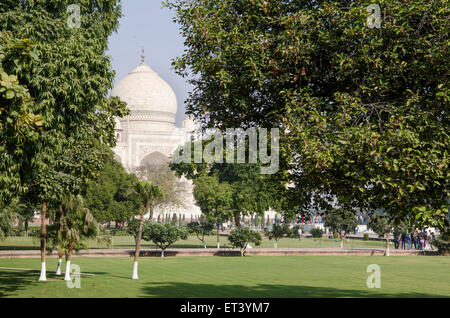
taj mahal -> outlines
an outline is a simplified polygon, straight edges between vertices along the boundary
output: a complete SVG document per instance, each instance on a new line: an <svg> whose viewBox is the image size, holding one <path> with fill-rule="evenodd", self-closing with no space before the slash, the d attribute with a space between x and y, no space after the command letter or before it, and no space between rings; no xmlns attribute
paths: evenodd
<svg viewBox="0 0 450 318"><path fill-rule="evenodd" d="M176 127L175 120L178 108L176 95L170 85L146 64L143 50L141 58L141 63L116 85L111 92L111 96L116 96L126 102L131 114L123 118L116 119L116 135L117 143L114 149L115 159L121 163L127 171L131 172L141 167L163 164L168 162L169 158L178 147L190 140L195 128L194 120L188 118L183 121L181 127ZM201 215L200 208L195 205L192 190L192 182L182 177L179 182L186 188L182 199L184 207L174 207L156 210L153 217L174 213L187 219Z"/></svg>
<svg viewBox="0 0 450 318"><path fill-rule="evenodd" d="M131 114L123 118L117 118L115 130L117 143L114 149L115 159L121 163L128 172L135 171L141 167L156 166L168 163L170 157L178 147L191 140L193 136L198 137L199 133L195 122L187 117L182 123L180 128L176 126L175 120L178 109L177 100L175 93L168 83L163 79L145 63L144 49L141 56L141 63L124 78L118 82L111 92L111 96L115 96L126 102ZM178 180L184 189L180 194L184 207L168 207L156 209L153 215L154 221L158 216L171 215L175 214L187 220L197 219L201 214L201 209L195 204L192 181L183 177ZM273 211L267 211L264 217L268 215L272 220L277 213ZM145 218L150 218L148 213Z"/></svg>

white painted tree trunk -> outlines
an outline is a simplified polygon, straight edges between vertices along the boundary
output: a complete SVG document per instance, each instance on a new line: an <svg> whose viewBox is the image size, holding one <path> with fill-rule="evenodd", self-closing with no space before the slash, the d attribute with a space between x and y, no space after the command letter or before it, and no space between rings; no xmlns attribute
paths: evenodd
<svg viewBox="0 0 450 318"><path fill-rule="evenodd" d="M278 244L277 240L274 244L274 248L277 248Z"/></svg>
<svg viewBox="0 0 450 318"><path fill-rule="evenodd" d="M386 256L390 256L390 251L388 246L386 249Z"/></svg>
<svg viewBox="0 0 450 318"><path fill-rule="evenodd" d="M217 242L217 248L220 249L220 242Z"/></svg>
<svg viewBox="0 0 450 318"><path fill-rule="evenodd" d="M56 271L56 275L61 275L61 268L62 260L60 257L58 260L57 270Z"/></svg>
<svg viewBox="0 0 450 318"><path fill-rule="evenodd" d="M161 257L164 257L164 250L162 250L161 255Z"/></svg>
<svg viewBox="0 0 450 318"><path fill-rule="evenodd" d="M70 260L66 262L65 276L64 280L66 281L70 281L71 279L70 272L71 268L70 267L71 262Z"/></svg>
<svg viewBox="0 0 450 318"><path fill-rule="evenodd" d="M40 273L39 281L46 281L46 264L47 263L43 262L41 264L41 275Z"/></svg>
<svg viewBox="0 0 450 318"><path fill-rule="evenodd" d="M341 238L340 244L340 248L343 248L343 241Z"/></svg>
<svg viewBox="0 0 450 318"><path fill-rule="evenodd" d="M133 267L132 279L138 279L138 263L139 262L135 261Z"/></svg>

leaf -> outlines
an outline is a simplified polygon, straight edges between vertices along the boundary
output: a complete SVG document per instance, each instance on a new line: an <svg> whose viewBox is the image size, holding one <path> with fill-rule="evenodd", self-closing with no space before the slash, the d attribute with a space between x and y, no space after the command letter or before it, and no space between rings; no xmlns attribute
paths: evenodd
<svg viewBox="0 0 450 318"><path fill-rule="evenodd" d="M13 99L15 97L15 93L12 89L8 89L5 94L6 99Z"/></svg>

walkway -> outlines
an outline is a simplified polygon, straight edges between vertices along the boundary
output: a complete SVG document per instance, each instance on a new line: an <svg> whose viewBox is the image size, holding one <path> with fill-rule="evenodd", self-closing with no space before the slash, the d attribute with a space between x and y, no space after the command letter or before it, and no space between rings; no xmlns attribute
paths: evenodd
<svg viewBox="0 0 450 318"><path fill-rule="evenodd" d="M251 248L246 251L246 256L271 256L294 255L357 255L361 256L378 255L384 255L384 249L376 248L354 248L352 249L346 248L262 248ZM176 249L167 249L164 256L236 256L240 255L240 251L236 249L223 248L219 250L215 248L180 248ZM134 256L134 250L130 249L91 249L87 250L81 250L73 256L94 257L121 257ZM0 258L40 258L40 250L11 250L9 251L0 251ZM433 255L437 255L437 251L425 250L414 250L390 249L390 256ZM158 249L147 250L140 251L140 256L159 257L162 252ZM55 250L51 255L47 253L47 257L57 257L57 253Z"/></svg>

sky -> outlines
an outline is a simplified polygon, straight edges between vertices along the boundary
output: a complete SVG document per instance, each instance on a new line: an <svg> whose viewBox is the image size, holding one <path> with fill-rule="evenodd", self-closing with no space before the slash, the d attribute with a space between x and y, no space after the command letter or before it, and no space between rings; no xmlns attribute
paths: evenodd
<svg viewBox="0 0 450 318"><path fill-rule="evenodd" d="M172 69L171 63L174 58L183 54L184 48L184 40L180 33L179 26L172 21L175 12L162 7L162 0L122 0L122 10L123 16L120 20L120 26L118 32L113 34L109 40L109 49L108 53L112 58L112 64L113 68L116 72L115 85L135 68L140 64L142 45L145 47L145 62L167 82L172 88L177 96L178 104L178 109L176 121L179 126L185 117L184 100L188 97L188 93L193 87L187 83L187 80L177 75Z"/></svg>

